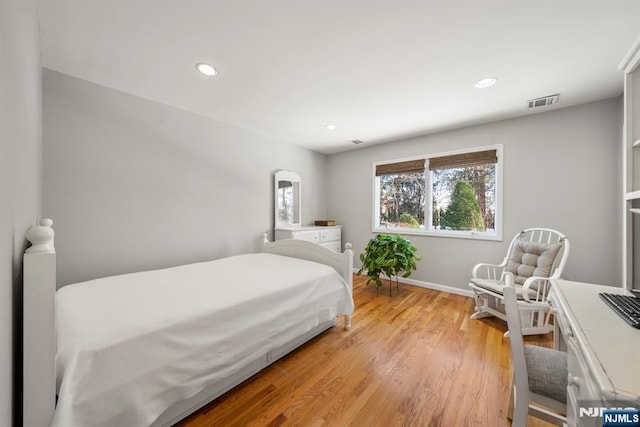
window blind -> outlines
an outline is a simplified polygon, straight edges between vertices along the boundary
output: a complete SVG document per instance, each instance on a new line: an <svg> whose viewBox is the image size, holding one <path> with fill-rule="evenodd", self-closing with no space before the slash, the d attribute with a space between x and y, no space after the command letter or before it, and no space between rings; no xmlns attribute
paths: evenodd
<svg viewBox="0 0 640 427"><path fill-rule="evenodd" d="M425 159L414 160L387 164L381 164L376 166L376 176L397 174L401 173L420 172L425 171Z"/></svg>
<svg viewBox="0 0 640 427"><path fill-rule="evenodd" d="M429 160L429 168L430 170L481 165L495 163L497 163L497 150L485 150L487 151L482 151L458 154L431 158Z"/></svg>

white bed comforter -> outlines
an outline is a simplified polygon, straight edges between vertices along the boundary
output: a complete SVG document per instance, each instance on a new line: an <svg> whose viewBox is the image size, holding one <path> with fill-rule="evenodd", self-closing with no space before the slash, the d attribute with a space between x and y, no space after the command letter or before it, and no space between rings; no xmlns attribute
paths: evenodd
<svg viewBox="0 0 640 427"><path fill-rule="evenodd" d="M56 294L57 366L58 400L52 427L117 426L148 426L171 404L192 396L218 380L234 373L244 366L325 321L353 311L353 301L350 288L337 272L328 266L293 258L269 254L249 254L166 269L110 277L62 287Z"/></svg>

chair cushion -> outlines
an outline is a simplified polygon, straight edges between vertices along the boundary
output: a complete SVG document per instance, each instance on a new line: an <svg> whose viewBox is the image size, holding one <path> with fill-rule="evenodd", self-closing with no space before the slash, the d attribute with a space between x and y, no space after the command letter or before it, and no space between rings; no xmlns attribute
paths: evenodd
<svg viewBox="0 0 640 427"><path fill-rule="evenodd" d="M561 247L561 243L550 244L531 242L521 239L517 239L513 248L505 269L514 275L514 283L522 285L530 277L534 276L541 277L549 277L552 267Z"/></svg>
<svg viewBox="0 0 640 427"><path fill-rule="evenodd" d="M500 295L502 295L505 284L503 281L487 279L471 278L471 283L479 287ZM523 286L519 285L515 285L516 294L518 299L523 299L522 292L523 294ZM536 297L536 291L529 289L529 295L532 299Z"/></svg>
<svg viewBox="0 0 640 427"><path fill-rule="evenodd" d="M566 403L567 379L567 354L553 349L532 345L525 345L525 355L530 391L537 394L545 396L560 402Z"/></svg>

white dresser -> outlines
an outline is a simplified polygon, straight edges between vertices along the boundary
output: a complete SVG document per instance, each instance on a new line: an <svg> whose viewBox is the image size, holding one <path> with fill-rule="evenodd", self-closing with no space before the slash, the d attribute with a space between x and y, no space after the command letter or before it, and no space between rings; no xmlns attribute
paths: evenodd
<svg viewBox="0 0 640 427"><path fill-rule="evenodd" d="M288 239L292 239L303 240L318 244L337 252L342 252L341 237L341 230L342 226L337 225L335 226L280 226L275 228L275 240Z"/></svg>
<svg viewBox="0 0 640 427"><path fill-rule="evenodd" d="M619 288L561 280L554 280L551 302L556 310L556 330L554 334L556 348L567 351L568 359L567 421L568 427L601 427L602 421L599 412L600 408L640 408L640 330L630 326L602 301L598 294L602 292L626 294L626 290Z"/></svg>

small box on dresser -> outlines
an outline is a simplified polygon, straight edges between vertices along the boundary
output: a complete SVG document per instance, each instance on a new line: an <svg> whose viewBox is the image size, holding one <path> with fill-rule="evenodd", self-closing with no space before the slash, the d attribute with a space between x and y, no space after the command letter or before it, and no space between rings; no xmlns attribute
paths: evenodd
<svg viewBox="0 0 640 427"><path fill-rule="evenodd" d="M329 226L313 226L279 227L275 227L275 240L288 239L304 240L315 243L337 252L342 252L341 235L341 225Z"/></svg>

